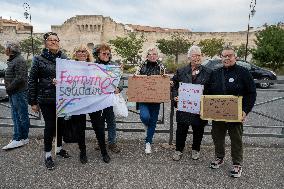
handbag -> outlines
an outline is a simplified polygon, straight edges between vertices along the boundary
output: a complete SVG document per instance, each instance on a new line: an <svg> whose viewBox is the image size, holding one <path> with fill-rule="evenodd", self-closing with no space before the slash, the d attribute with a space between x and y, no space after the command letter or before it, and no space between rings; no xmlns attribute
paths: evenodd
<svg viewBox="0 0 284 189"><path fill-rule="evenodd" d="M115 117L122 118L126 118L128 115L128 109L126 103L126 102L120 93L118 94L116 94L115 97L114 102L113 109L115 116Z"/></svg>
<svg viewBox="0 0 284 189"><path fill-rule="evenodd" d="M78 141L78 136L77 127L74 123L73 125L72 119L68 119L70 120L64 120L63 128L62 133L63 137L63 141L66 143L77 143Z"/></svg>

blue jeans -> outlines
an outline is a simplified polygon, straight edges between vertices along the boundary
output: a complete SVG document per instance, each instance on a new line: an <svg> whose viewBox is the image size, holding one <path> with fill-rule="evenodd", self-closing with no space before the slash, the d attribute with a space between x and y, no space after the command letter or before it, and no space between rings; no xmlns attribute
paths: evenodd
<svg viewBox="0 0 284 189"><path fill-rule="evenodd" d="M14 125L14 131L13 140L20 141L18 140L27 139L28 137L30 122L28 112L27 93L26 91L21 91L23 92L18 92L9 96L9 101L11 105L11 112Z"/></svg>
<svg viewBox="0 0 284 189"><path fill-rule="evenodd" d="M105 108L103 111L104 120L105 120L107 124L108 134L108 143L111 144L115 144L116 142L116 123L115 116L113 111L113 107L111 106L112 107Z"/></svg>
<svg viewBox="0 0 284 189"><path fill-rule="evenodd" d="M160 108L160 103L139 103L140 114L140 118L142 122L147 128L147 135L145 139L145 143L148 143L152 144L152 140L154 135L157 122Z"/></svg>

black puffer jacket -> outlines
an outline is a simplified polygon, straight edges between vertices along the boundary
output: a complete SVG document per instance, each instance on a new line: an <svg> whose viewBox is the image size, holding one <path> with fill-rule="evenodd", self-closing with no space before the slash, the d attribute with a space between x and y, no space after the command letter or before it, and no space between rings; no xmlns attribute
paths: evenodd
<svg viewBox="0 0 284 189"><path fill-rule="evenodd" d="M60 50L57 54L53 54L46 49L44 49L41 55L37 56L33 58L33 64L30 73L28 82L29 90L29 103L30 105L55 103L56 101L56 87L53 83L53 79L56 78L56 58L59 58L66 59L66 55L62 54Z"/></svg>
<svg viewBox="0 0 284 189"><path fill-rule="evenodd" d="M5 72L5 86L7 94L11 95L16 93L19 92L26 90L27 90L28 83L27 85L28 77L28 71L26 62L19 52L18 54L12 55L10 57L7 61L7 64L8 66Z"/></svg>
<svg viewBox="0 0 284 189"><path fill-rule="evenodd" d="M192 78L192 70L190 65L188 65L179 69L178 69L172 80L173 80L174 86L173 84L172 95L173 97L177 97L178 95L179 82L185 83L189 83L198 84L204 85L204 89L203 94L207 94L210 85L210 81L211 71L205 67L201 66L199 68L200 73L199 73L194 81ZM182 122L187 123L193 125L201 125L203 126L207 124L207 120L202 120L198 114L194 114L187 112L177 111L176 114L176 121L178 122Z"/></svg>

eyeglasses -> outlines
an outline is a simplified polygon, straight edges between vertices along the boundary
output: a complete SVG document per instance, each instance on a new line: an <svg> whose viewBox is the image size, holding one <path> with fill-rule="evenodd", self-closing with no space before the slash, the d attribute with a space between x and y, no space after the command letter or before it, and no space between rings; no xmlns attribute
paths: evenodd
<svg viewBox="0 0 284 189"><path fill-rule="evenodd" d="M103 52L99 53L105 56L110 56L110 53Z"/></svg>
<svg viewBox="0 0 284 189"><path fill-rule="evenodd" d="M201 57L201 55L199 54L193 54L192 53L191 58Z"/></svg>
<svg viewBox="0 0 284 189"><path fill-rule="evenodd" d="M79 50L75 52L78 53L82 53L80 54L87 53L87 51L85 50Z"/></svg>
<svg viewBox="0 0 284 189"><path fill-rule="evenodd" d="M45 41L52 42L60 42L60 40L54 39L48 39Z"/></svg>
<svg viewBox="0 0 284 189"><path fill-rule="evenodd" d="M150 54L149 52L148 56L157 56L157 54L156 53Z"/></svg>
<svg viewBox="0 0 284 189"><path fill-rule="evenodd" d="M234 54L229 54L225 55L222 55L223 58L228 58L226 57L230 58L234 57Z"/></svg>

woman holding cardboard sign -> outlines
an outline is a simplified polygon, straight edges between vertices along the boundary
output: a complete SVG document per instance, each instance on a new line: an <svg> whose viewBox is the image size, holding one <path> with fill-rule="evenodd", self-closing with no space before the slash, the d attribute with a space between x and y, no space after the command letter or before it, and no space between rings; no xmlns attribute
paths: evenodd
<svg viewBox="0 0 284 189"><path fill-rule="evenodd" d="M157 122L160 108L160 103L139 103L140 114L140 118L144 125L147 132L145 140L145 151L146 155L151 153L151 148L152 140L154 135ZM149 48L147 52L147 58L145 62L141 65L140 66L136 73L138 75L157 75L164 74L165 69L162 63L158 61L158 52L156 48Z"/></svg>
<svg viewBox="0 0 284 189"><path fill-rule="evenodd" d="M177 161L181 159L184 148L187 135L190 124L192 127L193 132L192 155L192 159L196 160L199 159L200 153L200 147L204 132L204 128L208 121L201 120L199 114L189 113L191 112L185 112L180 109L178 109L176 113L177 128L176 133L176 150L173 156L173 160ZM186 66L179 69L177 71L173 78L173 96L175 101L179 103L179 96L178 92L181 84L186 83L199 84L204 86L205 94L208 87L211 71L201 65L201 49L197 46L192 46L188 52L188 58L190 63Z"/></svg>

